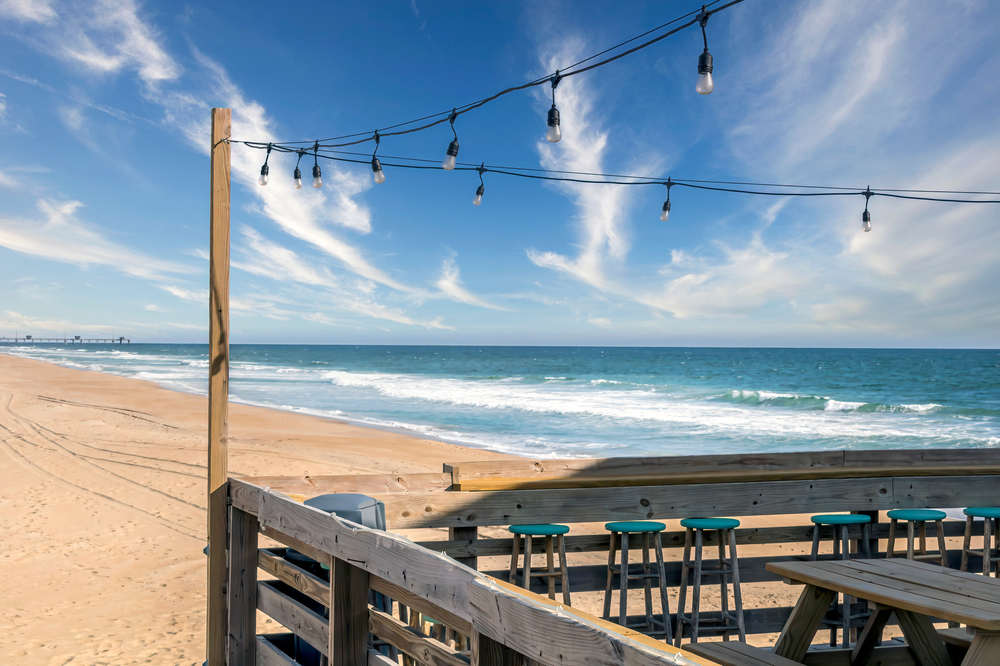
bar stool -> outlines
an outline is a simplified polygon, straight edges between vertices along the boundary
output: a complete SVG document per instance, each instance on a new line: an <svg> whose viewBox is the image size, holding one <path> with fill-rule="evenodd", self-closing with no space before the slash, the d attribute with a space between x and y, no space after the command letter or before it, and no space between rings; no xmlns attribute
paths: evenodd
<svg viewBox="0 0 1000 666"><path fill-rule="evenodd" d="M611 594L614 574L618 574L620 578L619 626L644 629L643 633L652 636L663 635L667 643L672 636L661 535L666 526L659 522L609 522L604 527L611 533L610 540L607 583L604 600L604 608L603 619L610 620ZM645 591L645 623L627 625L628 580L643 580ZM642 563L629 564L629 542L631 534L642 534ZM662 620L656 620L653 615L651 580L657 578L661 600ZM616 536L620 545L621 557L621 566L615 564ZM649 550L651 540L655 547L655 564L650 562ZM636 567L640 567L638 574L632 572Z"/></svg>
<svg viewBox="0 0 1000 666"><path fill-rule="evenodd" d="M531 577L547 579L548 585L548 597L555 600L555 578L561 578L563 601L566 606L571 605L564 535L569 531L569 526L552 524L510 526L507 530L513 534L513 549L510 567L510 583L516 584L521 537L524 536L524 565L522 571L522 587L529 590ZM547 560L547 569L531 569L532 537L544 536ZM558 537L558 547L560 570L556 572L554 564L553 537Z"/></svg>
<svg viewBox="0 0 1000 666"><path fill-rule="evenodd" d="M820 532L823 525L833 526L833 555L843 560L850 559L849 525L861 525L861 542L863 555L867 559L871 558L868 525L871 519L868 515L852 514L825 514L812 516L810 520L814 523L812 549L809 560L815 561L818 557L820 544ZM823 624L830 624L830 645L835 646L837 642L837 622L842 623L843 629L842 647L846 648L850 645L850 629L864 626L863 622L871 613L865 612L852 615L850 611L854 597L844 594L842 610L839 612L840 620L823 620ZM837 598L833 602L833 611L837 613Z"/></svg>
<svg viewBox="0 0 1000 666"><path fill-rule="evenodd" d="M983 576L990 576L993 561L1000 563L1000 507L974 507L964 509L963 513L967 516L960 570L968 571L968 554L983 556ZM971 550L972 527L974 518L983 518L984 524L984 538L982 551ZM1000 564L998 564L995 576L1000 579ZM992 536L995 546L991 547L990 541ZM997 556L993 555L993 550L997 550Z"/></svg>
<svg viewBox="0 0 1000 666"><path fill-rule="evenodd" d="M887 547L886 558L892 558L897 555L894 546L897 524L899 520L907 521L907 544L906 559L917 561L928 560L938 560L942 567L948 567L947 547L944 539L943 520L946 516L946 512L934 510L909 509L888 510L887 515L890 519L890 528ZM926 524L930 521L935 521L939 550L939 554L927 553L926 544ZM915 552L915 531L919 524L920 547L919 552Z"/></svg>
<svg viewBox="0 0 1000 666"><path fill-rule="evenodd" d="M697 643L701 631L722 632L723 640L727 640L732 629L730 622L735 620L740 641L745 642L745 629L740 587L735 529L741 524L739 520L728 518L693 518L681 520L681 524L686 530L676 622L675 646L680 647L684 623L688 623L692 629L691 643ZM701 581L702 576L720 576L721 594L721 616L718 621L722 626L705 627L700 624L699 613ZM702 553L705 529L718 532L719 566L703 570ZM693 566L694 574L691 616L684 616L685 603L689 574ZM731 577L736 615L729 614L726 576ZM695 548L695 559L692 564L690 557L692 542ZM725 559L725 545L728 537L729 544L729 558Z"/></svg>

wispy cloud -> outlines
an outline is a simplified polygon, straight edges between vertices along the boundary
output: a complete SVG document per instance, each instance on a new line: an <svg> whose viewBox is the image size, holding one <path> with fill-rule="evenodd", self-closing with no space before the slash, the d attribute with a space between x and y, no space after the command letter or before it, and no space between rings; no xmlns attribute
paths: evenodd
<svg viewBox="0 0 1000 666"><path fill-rule="evenodd" d="M440 278L434 285L450 298L456 301L480 307L497 310L505 310L507 309L490 302L466 289L462 284L459 267L454 256L445 259L443 263Z"/></svg>
<svg viewBox="0 0 1000 666"><path fill-rule="evenodd" d="M52 0L0 0L0 17L11 18L19 21L47 23L56 18L57 14L52 7Z"/></svg>
<svg viewBox="0 0 1000 666"><path fill-rule="evenodd" d="M24 220L0 217L0 246L19 252L47 259L84 267L100 265L116 270L124 274L146 279L161 281L169 274L193 273L195 269L178 263L158 259L107 239L101 230L78 218L77 211L83 204L78 201L59 201L41 198L37 203L43 219Z"/></svg>

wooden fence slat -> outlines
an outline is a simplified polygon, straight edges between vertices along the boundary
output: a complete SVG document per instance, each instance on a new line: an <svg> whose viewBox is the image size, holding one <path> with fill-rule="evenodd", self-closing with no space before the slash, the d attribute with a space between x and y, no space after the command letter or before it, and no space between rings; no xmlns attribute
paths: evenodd
<svg viewBox="0 0 1000 666"><path fill-rule="evenodd" d="M279 549L259 549L258 554L258 560L257 565L263 570L317 602L329 607L330 586L326 581L299 567L289 560L284 559Z"/></svg>
<svg viewBox="0 0 1000 666"><path fill-rule="evenodd" d="M524 666L522 658L518 653L486 635L477 631L472 634L472 653L471 662L473 666Z"/></svg>
<svg viewBox="0 0 1000 666"><path fill-rule="evenodd" d="M330 662L339 666L366 666L368 658L368 607L369 573L339 558L334 560L331 576L329 604L330 611L329 634Z"/></svg>
<svg viewBox="0 0 1000 666"><path fill-rule="evenodd" d="M369 578L371 588L408 607L423 614L428 615L442 622L448 627L466 635L470 635L472 631L472 626L468 619L455 614L450 610L438 606L409 590L396 585L382 578L373 575Z"/></svg>
<svg viewBox="0 0 1000 666"><path fill-rule="evenodd" d="M885 645L874 648L872 657L865 663L880 666L912 666L916 663L912 652L907 645ZM807 666L851 666L851 649L825 649L807 652L802 661Z"/></svg>
<svg viewBox="0 0 1000 666"><path fill-rule="evenodd" d="M415 658L417 662L429 666L469 666L469 658L441 642L428 637L385 612L369 607L369 632L383 640L390 643L403 652Z"/></svg>
<svg viewBox="0 0 1000 666"><path fill-rule="evenodd" d="M257 607L277 622L305 640L323 654L328 656L328 645L329 623L319 614L287 596L271 583L262 581L258 582Z"/></svg>
<svg viewBox="0 0 1000 666"><path fill-rule="evenodd" d="M890 479L833 479L818 481L785 481L727 484L723 493L717 484L698 485L546 490L521 490L474 493L455 492L385 496L387 521L390 528L483 526L559 522L598 522L606 520L641 520L689 517L699 515L724 515L743 516L802 513L835 509L842 511L886 510L894 507ZM995 477L979 477L985 481Z"/></svg>
<svg viewBox="0 0 1000 666"><path fill-rule="evenodd" d="M444 473L415 473L390 475L380 474L308 476L259 476L239 477L241 481L279 492L305 495L307 498L329 493L355 493L378 496L398 493L448 491L451 486L451 475Z"/></svg>
<svg viewBox="0 0 1000 666"><path fill-rule="evenodd" d="M1000 476L971 477L967 476L947 476L945 477L898 477L893 479L893 508L926 508L984 506L995 506L1000 496Z"/></svg>
<svg viewBox="0 0 1000 666"><path fill-rule="evenodd" d="M257 666L299 666L297 662L283 652L264 636L258 635L255 642L256 650L256 662Z"/></svg>
<svg viewBox="0 0 1000 666"><path fill-rule="evenodd" d="M257 517L232 507L230 514L228 605L228 666L252 666L257 649L254 638L256 633L257 549L258 526Z"/></svg>

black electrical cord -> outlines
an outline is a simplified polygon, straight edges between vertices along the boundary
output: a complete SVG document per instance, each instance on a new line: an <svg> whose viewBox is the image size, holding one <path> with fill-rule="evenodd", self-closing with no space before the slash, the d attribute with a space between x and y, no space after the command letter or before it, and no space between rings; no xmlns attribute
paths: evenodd
<svg viewBox="0 0 1000 666"><path fill-rule="evenodd" d="M507 88L493 95L471 103L455 107L450 111L445 111L388 126L380 130L382 137L403 135L425 130L448 121L454 117L471 111L510 93L545 84L557 76L563 78L583 73L608 64L633 53L648 47L699 22L700 17L709 16L744 1L733 0L715 9L704 9L722 0L716 0L702 8L691 12L624 42L578 62L565 69L571 69L602 55L615 50L640 38L696 14L695 18L667 32L619 54L582 68L567 72L559 69L555 74L547 75L520 85ZM273 142L275 149L285 148L280 152L295 152L294 145L319 143L321 148L345 147L360 144L373 139L373 131L368 131L331 137L318 140ZM434 118L438 118L432 122L408 129L396 131L387 131L426 121ZM345 139L355 139L342 143L326 143ZM250 143L243 141L232 141L236 143Z"/></svg>

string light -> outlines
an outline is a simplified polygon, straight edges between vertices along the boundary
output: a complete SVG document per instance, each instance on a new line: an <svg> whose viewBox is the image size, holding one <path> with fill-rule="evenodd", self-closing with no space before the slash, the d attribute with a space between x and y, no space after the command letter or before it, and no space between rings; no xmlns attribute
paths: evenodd
<svg viewBox="0 0 1000 666"><path fill-rule="evenodd" d="M483 179L483 175L487 170L482 164L477 170L478 171L481 183L477 190L473 201L473 205L477 206L481 205L482 201L482 197L485 191Z"/></svg>
<svg viewBox="0 0 1000 666"><path fill-rule="evenodd" d="M376 147L371 160L371 166L373 173L373 178L375 183L378 184L384 183L386 178L380 162L376 155L378 149L380 144L380 136L377 130L374 137L376 143Z"/></svg>
<svg viewBox="0 0 1000 666"><path fill-rule="evenodd" d="M712 76L713 68L713 59L708 49L707 42L706 26L710 15L703 5L702 12L698 17L703 36L704 46L704 52L699 56L698 67L698 77L696 85L696 92L703 95L707 95L713 92L714 88L714 84Z"/></svg>
<svg viewBox="0 0 1000 666"><path fill-rule="evenodd" d="M317 141L314 147L314 161L313 174L313 187L318 189L322 187L321 169L318 164L318 153L319 143Z"/></svg>
<svg viewBox="0 0 1000 666"><path fill-rule="evenodd" d="M868 202L873 194L870 189L870 187L866 187L866 189L863 193L865 197L865 209L862 216L862 230L865 232L870 232L872 227L871 224L871 218L870 213L868 210Z"/></svg>
<svg viewBox="0 0 1000 666"><path fill-rule="evenodd" d="M303 156L306 154L305 151L298 151L298 159L296 163L296 167L293 173L294 185L295 189L302 189L303 186L300 168L299 169L299 164Z"/></svg>
<svg viewBox="0 0 1000 666"><path fill-rule="evenodd" d="M269 144L266 155L264 164L261 166L260 176L258 180L259 185L264 186L268 185L268 178L269 170L268 161L272 146Z"/></svg>
<svg viewBox="0 0 1000 666"><path fill-rule="evenodd" d="M664 184L667 188L667 198L663 205L662 210L660 217L661 221L665 222L668 220L671 207L670 196L670 189L674 184L668 176L667 180Z"/></svg>
<svg viewBox="0 0 1000 666"><path fill-rule="evenodd" d="M546 139L551 143L556 143L561 140L560 117L560 113L556 105L555 98L555 90L562 78L557 70L551 80L552 102L552 106L549 110L547 120L548 129L546 135Z"/></svg>
<svg viewBox="0 0 1000 666"><path fill-rule="evenodd" d="M456 164L456 160L459 150L459 144L454 126L454 123L457 116L454 109L449 120L450 120L451 128L453 132L454 138L450 143L447 149L445 159L441 166L446 170L454 170Z"/></svg>

